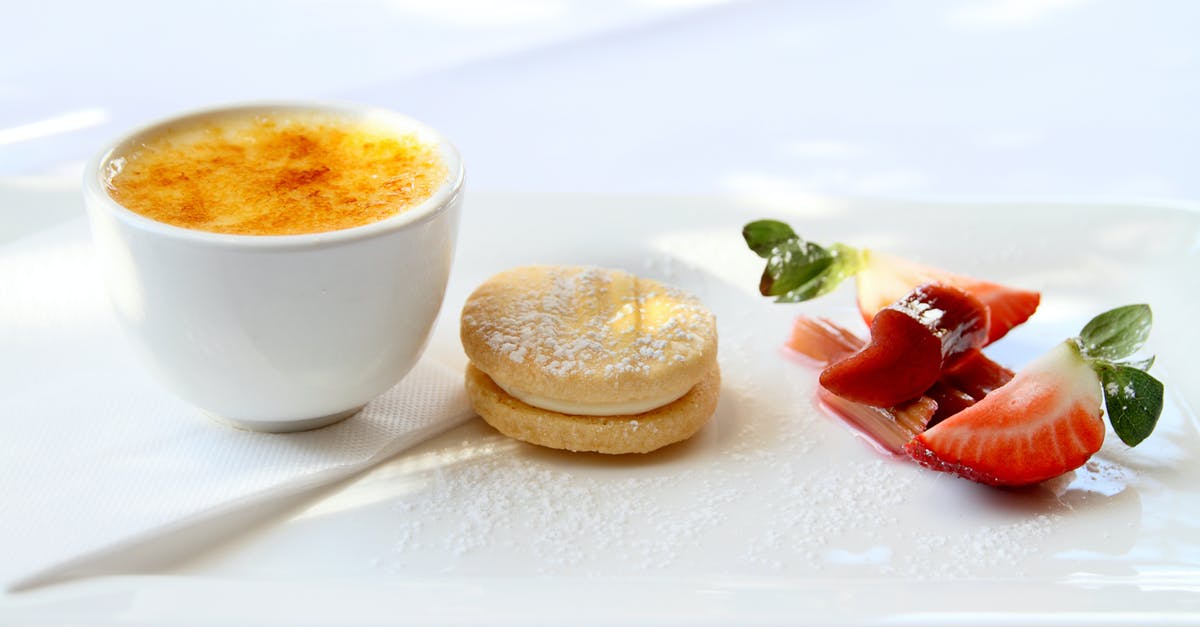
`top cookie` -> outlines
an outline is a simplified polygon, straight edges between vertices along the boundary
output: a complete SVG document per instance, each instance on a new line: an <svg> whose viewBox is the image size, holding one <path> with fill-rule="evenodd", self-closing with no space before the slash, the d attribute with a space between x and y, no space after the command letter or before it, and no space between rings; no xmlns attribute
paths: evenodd
<svg viewBox="0 0 1200 627"><path fill-rule="evenodd" d="M463 308L460 329L463 346L471 361L511 395L540 400L536 404L567 413L604 413L569 410L579 405L633 406L647 402L669 402L685 394L716 365L717 341L715 317L694 297L678 289L619 270L566 266L527 266L502 272L482 284L467 300Z"/></svg>

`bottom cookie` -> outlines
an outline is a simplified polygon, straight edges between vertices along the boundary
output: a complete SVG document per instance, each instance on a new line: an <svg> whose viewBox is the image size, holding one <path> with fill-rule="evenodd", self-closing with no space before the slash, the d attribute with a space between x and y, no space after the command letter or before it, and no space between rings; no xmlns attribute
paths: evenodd
<svg viewBox="0 0 1200 627"><path fill-rule="evenodd" d="M475 411L489 424L508 437L551 448L612 454L646 453L689 438L701 429L715 412L720 393L720 371L716 366L685 395L672 403L641 414L620 416L582 416L559 413L531 406L511 396L496 385L489 376L473 365L467 365L466 388Z"/></svg>

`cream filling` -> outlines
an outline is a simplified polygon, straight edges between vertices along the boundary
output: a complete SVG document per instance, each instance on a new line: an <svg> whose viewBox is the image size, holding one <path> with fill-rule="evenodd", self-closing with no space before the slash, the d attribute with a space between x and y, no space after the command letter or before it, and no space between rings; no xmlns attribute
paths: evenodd
<svg viewBox="0 0 1200 627"><path fill-rule="evenodd" d="M550 398L526 392L503 384L493 378L496 385L512 396L531 406L564 414L594 416L616 416L640 414L670 404L687 394L691 387L680 393L669 392L660 396L632 401L591 403L574 402Z"/></svg>

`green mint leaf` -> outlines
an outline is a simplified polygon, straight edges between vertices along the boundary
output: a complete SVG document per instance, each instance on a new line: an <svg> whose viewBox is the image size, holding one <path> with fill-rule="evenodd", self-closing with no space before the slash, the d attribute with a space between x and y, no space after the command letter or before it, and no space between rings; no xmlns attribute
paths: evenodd
<svg viewBox="0 0 1200 627"><path fill-rule="evenodd" d="M840 244L827 248L800 238L788 224L774 220L760 220L746 224L743 230L743 236L748 246L757 254L768 260L760 281L759 291L765 296L777 296L777 302L799 302L820 296L833 290L846 278L857 273L862 265L863 254L856 249Z"/></svg>
<svg viewBox="0 0 1200 627"><path fill-rule="evenodd" d="M1131 359L1117 362L1117 365L1122 365L1138 369L1139 370L1147 371L1152 367L1155 362L1155 357L1153 355L1143 359Z"/></svg>
<svg viewBox="0 0 1200 627"><path fill-rule="evenodd" d="M1150 307L1144 304L1135 304L1116 308L1096 316L1084 327L1080 334L1081 347L1086 357L1108 361L1120 361L1134 354L1145 342L1150 332L1152 321L1152 315Z"/></svg>
<svg viewBox="0 0 1200 627"><path fill-rule="evenodd" d="M748 247L761 257L770 259L775 248L783 245L792 240L800 240L798 236L788 224L779 221L763 219L746 224L742 233Z"/></svg>
<svg viewBox="0 0 1200 627"><path fill-rule="evenodd" d="M778 297L777 302L796 302L812 299L830 292L837 288L843 280L855 275L861 268L863 264L863 255L858 250L842 244L834 244L828 251L831 261L823 270L798 287Z"/></svg>
<svg viewBox="0 0 1200 627"><path fill-rule="evenodd" d="M795 302L808 299L801 296L805 289L834 263L834 257L832 253L819 245L798 239L793 239L773 248L767 259L767 264L760 282L760 292L766 296L781 296L780 302ZM797 294L785 300L781 297L795 291Z"/></svg>
<svg viewBox="0 0 1200 627"><path fill-rule="evenodd" d="M1155 428L1163 407L1163 384L1151 375L1137 368L1125 365L1095 362L1095 366L1102 384L1106 407L1110 422L1120 439L1129 446L1135 446L1145 439Z"/></svg>

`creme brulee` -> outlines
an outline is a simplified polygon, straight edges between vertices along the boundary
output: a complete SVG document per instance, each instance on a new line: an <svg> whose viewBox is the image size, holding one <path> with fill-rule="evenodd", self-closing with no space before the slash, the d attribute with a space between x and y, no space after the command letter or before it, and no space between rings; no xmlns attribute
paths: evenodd
<svg viewBox="0 0 1200 627"><path fill-rule="evenodd" d="M166 130L110 161L105 178L110 196L128 209L155 220L180 227L220 233L255 235L288 235L325 232L361 226L396 215L425 201L443 184L448 173L436 147L422 142L417 136L359 118L328 113L284 111L265 115L260 112L235 113Z"/></svg>

